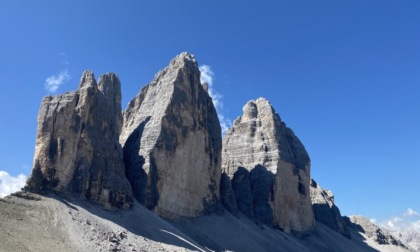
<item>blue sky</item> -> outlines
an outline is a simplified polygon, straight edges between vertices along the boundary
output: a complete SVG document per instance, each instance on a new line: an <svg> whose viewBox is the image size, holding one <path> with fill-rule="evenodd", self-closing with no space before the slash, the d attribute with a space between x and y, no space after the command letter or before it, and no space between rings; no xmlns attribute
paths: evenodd
<svg viewBox="0 0 420 252"><path fill-rule="evenodd" d="M242 113L242 107L247 101L261 96L268 98L287 125L292 128L307 148L312 160L312 176L324 187L333 191L338 205L344 214L362 214L382 221L401 215L410 209L415 212L420 210L420 201L417 196L420 188L420 1L351 0L347 1L194 1L181 0L177 1L34 1L11 0L0 3L0 69L1 77L0 107L2 118L0 125L0 170L8 173L8 180L13 179L20 174L30 175L36 135L36 119L42 96L76 89L83 70L92 69L97 77L106 72L116 72L122 81L123 106L176 55L183 51L194 53L200 65L208 65L213 73L213 89L220 94L223 105L219 110L227 120L233 120Z"/></svg>

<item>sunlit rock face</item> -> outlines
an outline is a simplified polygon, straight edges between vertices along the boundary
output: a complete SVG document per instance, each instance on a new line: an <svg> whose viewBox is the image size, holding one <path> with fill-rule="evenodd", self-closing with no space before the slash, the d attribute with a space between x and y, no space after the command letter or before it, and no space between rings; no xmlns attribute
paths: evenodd
<svg viewBox="0 0 420 252"><path fill-rule="evenodd" d="M120 142L123 146L127 177L130 180L135 198L161 216L173 219L181 217L194 217L217 210L219 206L221 170L221 127L212 100L200 82L200 72L195 58L188 53L182 53L170 62L169 66L158 73L152 82L143 88L140 92L129 104L124 113L124 120Z"/></svg>
<svg viewBox="0 0 420 252"><path fill-rule="evenodd" d="M265 98L260 98L255 101L251 100L243 107L243 115L236 119L233 125L227 132L223 140L222 161L222 170L231 178L232 188L235 193L238 209L256 220L276 226L288 232L306 232L312 230L315 224L311 203L309 190L310 178L310 159L303 145L291 129L287 128L269 102Z"/></svg>
<svg viewBox="0 0 420 252"><path fill-rule="evenodd" d="M122 149L119 143L119 136L122 124L121 99L121 85L117 76L112 73L102 75L97 83L91 71L85 71L82 76L78 90L60 95L44 97L38 115L38 126L34 159L33 171L27 182L26 188L33 191L51 191L63 194L74 194L93 202L97 203L108 209L123 208L129 208L133 203L131 187L125 176L125 170Z"/></svg>

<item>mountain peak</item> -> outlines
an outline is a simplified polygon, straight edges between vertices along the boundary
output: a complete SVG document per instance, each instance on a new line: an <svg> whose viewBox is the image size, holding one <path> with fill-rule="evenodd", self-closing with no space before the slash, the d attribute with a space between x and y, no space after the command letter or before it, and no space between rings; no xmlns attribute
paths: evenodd
<svg viewBox="0 0 420 252"><path fill-rule="evenodd" d="M34 191L51 191L66 194L70 193L99 204L108 209L123 208L128 208L133 204L131 188L127 179L126 179L121 147L118 141L120 133L122 119L120 102L121 98L120 83L116 75L109 74L101 77L99 89L92 71L86 71L82 74L79 90L61 95L43 98L38 117L38 127L33 170L31 175L27 182L27 189Z"/></svg>
<svg viewBox="0 0 420 252"><path fill-rule="evenodd" d="M167 218L195 217L211 211L218 205L219 195L221 155L221 127L212 101L200 82L200 74L197 63L190 53L181 53L172 60L168 67L158 73L154 80L142 89L138 95L130 102L124 113L124 123L120 139L124 152L124 159L127 171L127 176L131 183L135 198L150 209Z"/></svg>
<svg viewBox="0 0 420 252"><path fill-rule="evenodd" d="M96 86L97 84L95 79L94 74L91 70L85 70L82 75L81 79L80 80L79 89L85 87Z"/></svg>
<svg viewBox="0 0 420 252"><path fill-rule="evenodd" d="M274 109L271 104L266 98L260 97L257 99L248 101L243 108L243 120L256 119L260 116L269 116L273 117L276 114Z"/></svg>
<svg viewBox="0 0 420 252"><path fill-rule="evenodd" d="M268 100L264 98L248 101L243 108L243 115L237 118L223 139L222 170L232 178L232 188L236 195L237 200L247 202L243 204L238 204L238 209L250 217L254 216L258 219L271 225L276 225L289 232L307 232L313 229L315 222L309 194L310 170L310 162L308 154L302 144L290 129L286 127Z"/></svg>

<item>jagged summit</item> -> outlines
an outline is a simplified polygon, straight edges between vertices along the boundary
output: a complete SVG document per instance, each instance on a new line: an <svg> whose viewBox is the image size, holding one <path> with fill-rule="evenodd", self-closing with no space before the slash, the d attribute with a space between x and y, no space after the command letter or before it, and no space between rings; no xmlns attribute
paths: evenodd
<svg viewBox="0 0 420 252"><path fill-rule="evenodd" d="M95 79L94 74L91 70L85 70L82 75L81 79L80 80L79 89L84 88L82 87L96 86L97 84Z"/></svg>
<svg viewBox="0 0 420 252"><path fill-rule="evenodd" d="M157 72L155 76L154 75L154 80L155 80L169 69L177 69L185 67L191 69L196 67L198 70L198 64L194 56L194 55L191 54L187 52L182 52L176 56L172 59L167 67ZM154 83L152 81L150 84Z"/></svg>
<svg viewBox="0 0 420 252"><path fill-rule="evenodd" d="M138 108L142 107L151 112L154 108L155 102L165 106L172 100L167 99L169 94L172 93L180 88L181 90L186 89L188 85L193 86L201 82L199 80L200 73L197 62L193 56L187 52L183 52L175 57L169 64L170 65L157 73L151 83L143 87L140 91L129 103L124 113L124 121L125 123L120 136L120 142L123 146L128 137L128 132L132 132L144 116L142 111L139 111ZM156 94L153 96L157 98L157 100L151 99L147 102L144 101L143 97L151 87L157 90L152 92L161 92L166 95L161 97ZM182 99L186 97L174 97L177 99ZM164 113L161 109L159 113ZM188 80L189 76L193 79ZM162 99L164 101L157 101ZM176 90L175 87L179 87Z"/></svg>
<svg viewBox="0 0 420 252"><path fill-rule="evenodd" d="M109 209L118 208L129 208L132 204L132 196L131 187L126 177L121 147L118 141L122 123L121 104L121 83L114 73L101 76L97 85L93 72L85 71L82 75L78 90L74 92L69 92L63 95L50 96L43 98L38 117L38 127L33 171L27 182L27 189L34 191L53 191L63 194L73 194L100 204Z"/></svg>
<svg viewBox="0 0 420 252"><path fill-rule="evenodd" d="M243 108L243 115L239 117L234 121L233 125L227 132L224 142L224 146L228 146L233 142L242 143L237 145L234 149L224 148L223 155L223 171L232 176L237 167L241 166L249 170L260 164L264 165L268 169L274 174L278 172L278 163L280 159L293 164L296 170L301 169L305 169L305 166L310 165L310 159L303 145L290 128L287 128L285 123L281 121L280 117L276 112L269 101L265 98L260 98L248 101ZM246 153L249 148L257 149L257 151Z"/></svg>
<svg viewBox="0 0 420 252"><path fill-rule="evenodd" d="M196 60L193 54L190 53L186 51L184 52L183 52L177 55L172 61L172 62L180 60L186 60L196 62Z"/></svg>
<svg viewBox="0 0 420 252"><path fill-rule="evenodd" d="M257 119L258 115L258 110L264 111L267 112L271 112L271 114L275 114L275 112L271 104L266 98L260 97L255 100L251 100L246 103L243 108L243 115L248 119Z"/></svg>

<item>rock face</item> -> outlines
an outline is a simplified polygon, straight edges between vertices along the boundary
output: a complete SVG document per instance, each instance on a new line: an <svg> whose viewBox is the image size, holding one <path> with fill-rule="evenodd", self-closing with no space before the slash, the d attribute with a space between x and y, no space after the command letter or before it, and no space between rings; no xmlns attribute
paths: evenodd
<svg viewBox="0 0 420 252"><path fill-rule="evenodd" d="M123 146L126 174L132 185L134 197L161 216L172 219L180 217L195 217L214 210L219 204L219 196L221 172L221 130L219 121L211 98L200 83L200 72L196 61L193 56L187 53L182 53L171 61L169 66L157 74L152 82L143 88L140 92L129 104L124 113L124 121L120 141Z"/></svg>
<svg viewBox="0 0 420 252"><path fill-rule="evenodd" d="M417 232L413 230L406 230L401 232L395 231L392 232L392 235L397 238L401 241L411 249L415 252L420 252L420 233Z"/></svg>
<svg viewBox="0 0 420 252"><path fill-rule="evenodd" d="M345 216L345 221L348 226L354 230L365 235L365 236L374 240L381 245L394 245L399 247L406 248L404 244L403 244L393 236L387 231L380 228L365 217L361 216L352 216L350 218Z"/></svg>
<svg viewBox="0 0 420 252"><path fill-rule="evenodd" d="M315 219L320 222L324 224L330 228L338 232L347 238L351 238L351 236L347 226L338 208L334 203L334 196L330 190L326 190L321 187L312 179L311 180L310 193Z"/></svg>
<svg viewBox="0 0 420 252"><path fill-rule="evenodd" d="M232 188L235 193L238 209L247 215L265 223L271 224L279 227L287 232L306 232L312 230L315 224L310 198L309 186L310 180L310 159L304 147L291 129L287 128L269 102L265 98L260 98L255 101L250 101L243 107L243 115L236 119L232 127L227 132L223 140L222 161L223 159L222 170L232 179Z"/></svg>
<svg viewBox="0 0 420 252"><path fill-rule="evenodd" d="M226 173L221 174L220 191L220 199L222 204L225 208L227 210L233 214L233 215L238 216L238 207L236 199L235 193L232 188L231 181L229 177Z"/></svg>
<svg viewBox="0 0 420 252"><path fill-rule="evenodd" d="M38 117L38 124L33 171L27 182L27 190L38 191L50 190L64 194L70 193L79 195L83 198L100 204L108 209L121 208L129 208L132 204L131 186L125 176L125 170L119 136L122 124L121 99L121 92L120 81L115 74L109 73L100 77L98 85L92 72L85 70L80 82L79 89L75 92L70 92L60 95L45 97L42 102Z"/></svg>

